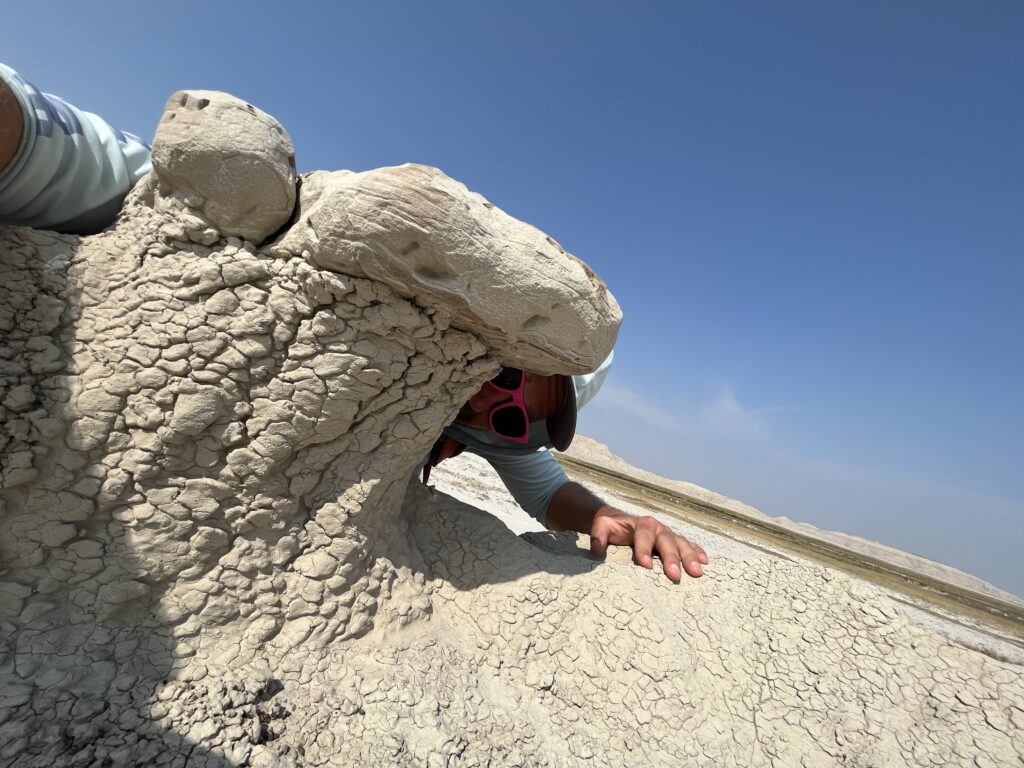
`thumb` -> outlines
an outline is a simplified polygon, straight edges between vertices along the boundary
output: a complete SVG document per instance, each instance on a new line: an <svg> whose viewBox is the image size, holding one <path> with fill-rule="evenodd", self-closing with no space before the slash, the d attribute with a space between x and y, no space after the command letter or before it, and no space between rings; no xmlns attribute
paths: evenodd
<svg viewBox="0 0 1024 768"><path fill-rule="evenodd" d="M605 517L595 517L592 525L590 541L591 555L597 557L603 554L607 548L610 529L610 523Z"/></svg>

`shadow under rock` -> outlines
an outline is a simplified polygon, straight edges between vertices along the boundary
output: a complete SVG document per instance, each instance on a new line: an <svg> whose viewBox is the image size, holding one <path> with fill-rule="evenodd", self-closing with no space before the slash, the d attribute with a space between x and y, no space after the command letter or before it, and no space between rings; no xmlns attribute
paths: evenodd
<svg viewBox="0 0 1024 768"><path fill-rule="evenodd" d="M589 552L577 546L577 534L573 532L531 532L518 536L492 515L434 489L425 487L415 478L409 483L402 513L408 522L412 536L425 561L427 578L440 578L460 590L472 590L482 586L513 582L532 575L545 574L571 577L589 574L604 561L591 558Z"/></svg>

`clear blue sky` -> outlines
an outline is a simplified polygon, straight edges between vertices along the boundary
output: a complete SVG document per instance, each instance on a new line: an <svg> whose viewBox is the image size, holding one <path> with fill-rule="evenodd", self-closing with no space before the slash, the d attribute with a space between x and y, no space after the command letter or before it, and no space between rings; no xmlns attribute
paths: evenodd
<svg viewBox="0 0 1024 768"><path fill-rule="evenodd" d="M1024 308L1024 5L1018 2L659 2L476 2L244 3L17 3L4 10L0 57L32 82L137 134L151 136L166 97L181 86L231 91L280 118L296 142L300 169L365 169L411 161L433 165L556 238L605 277L626 315L607 389L582 415L582 429L636 464L728 494L773 513L860 535L948 563L1024 595Z"/></svg>

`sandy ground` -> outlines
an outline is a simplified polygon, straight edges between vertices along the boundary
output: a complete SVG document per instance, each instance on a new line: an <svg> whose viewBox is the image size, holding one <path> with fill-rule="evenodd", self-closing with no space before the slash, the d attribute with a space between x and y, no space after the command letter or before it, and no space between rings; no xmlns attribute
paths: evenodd
<svg viewBox="0 0 1024 768"><path fill-rule="evenodd" d="M479 457L466 453L437 467L431 477L431 484L444 493L491 513L515 533L521 535L545 530L542 525L519 508L489 464ZM1011 638L969 619L914 601L892 590L883 590L901 604L906 617L917 626L942 635L959 644L1012 663L1024 665L1024 649ZM793 558L792 553L775 553L754 537L725 536L636 505L616 494L614 490L589 482L590 487L608 502L632 514L653 514L678 533L704 547L713 562L704 578L714 578L716 561L751 562ZM577 436L570 454L662 486L682 490L698 498L778 523L784 521L805 533L819 529L778 518L769 518L752 507L691 484L668 480L636 468L616 457L601 443ZM857 545L848 548L878 557L891 553L888 559L905 567L923 565L921 572L931 575L941 573L947 581L970 587L980 584L988 588L985 593L1017 599L976 578L939 564L871 542L826 531L829 541L843 545L853 540ZM627 549L612 547L608 556L611 560L628 561L631 555ZM582 548L589 544L582 535L579 543Z"/></svg>

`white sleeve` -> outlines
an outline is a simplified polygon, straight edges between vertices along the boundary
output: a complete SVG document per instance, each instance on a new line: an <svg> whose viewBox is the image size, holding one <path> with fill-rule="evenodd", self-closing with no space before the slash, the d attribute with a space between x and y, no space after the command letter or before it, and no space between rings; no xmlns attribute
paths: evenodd
<svg viewBox="0 0 1024 768"><path fill-rule="evenodd" d="M138 180L150 170L150 147L136 136L116 130L96 115L82 111L51 95L43 94L7 66L0 64L0 76L16 96L24 116L22 140L16 155L0 176L0 223L21 225L84 234L100 231L112 223L127 193Z"/></svg>

